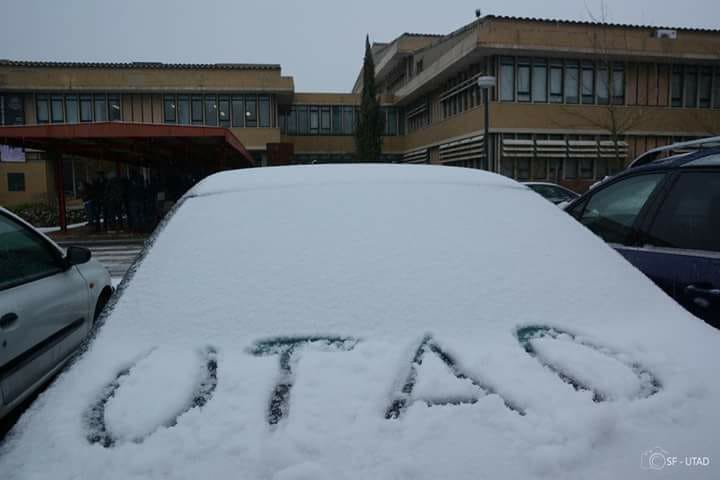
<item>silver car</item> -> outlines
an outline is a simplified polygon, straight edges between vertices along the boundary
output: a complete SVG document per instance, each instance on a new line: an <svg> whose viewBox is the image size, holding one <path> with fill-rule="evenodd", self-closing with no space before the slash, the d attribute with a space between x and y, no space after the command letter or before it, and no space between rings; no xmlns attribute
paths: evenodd
<svg viewBox="0 0 720 480"><path fill-rule="evenodd" d="M89 332L95 320L112 294L110 275L102 265L90 259L90 250L78 247L69 247L66 251L21 219L0 207L0 420L56 373L69 358Z"/></svg>

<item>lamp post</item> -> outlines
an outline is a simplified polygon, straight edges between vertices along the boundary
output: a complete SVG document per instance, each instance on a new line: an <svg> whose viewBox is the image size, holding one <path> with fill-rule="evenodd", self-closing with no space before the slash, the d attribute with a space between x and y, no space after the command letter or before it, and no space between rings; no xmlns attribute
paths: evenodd
<svg viewBox="0 0 720 480"><path fill-rule="evenodd" d="M496 86L496 78L493 76L480 76L477 80L478 87L483 91L484 113L484 133L483 140L486 157L487 171L494 171L495 167L492 156L493 150L489 134L489 129L490 89Z"/></svg>

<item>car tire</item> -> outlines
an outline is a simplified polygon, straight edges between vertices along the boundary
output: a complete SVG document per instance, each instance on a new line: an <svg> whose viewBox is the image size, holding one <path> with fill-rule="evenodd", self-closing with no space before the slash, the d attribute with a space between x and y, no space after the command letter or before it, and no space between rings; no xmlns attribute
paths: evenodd
<svg viewBox="0 0 720 480"><path fill-rule="evenodd" d="M96 322L102 312L108 301L111 295L111 293L106 287L103 291L97 301L94 313L93 320L93 324Z"/></svg>

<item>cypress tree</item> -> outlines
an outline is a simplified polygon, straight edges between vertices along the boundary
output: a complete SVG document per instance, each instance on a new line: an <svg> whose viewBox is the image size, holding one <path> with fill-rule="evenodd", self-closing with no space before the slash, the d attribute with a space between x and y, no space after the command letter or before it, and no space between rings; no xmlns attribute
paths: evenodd
<svg viewBox="0 0 720 480"><path fill-rule="evenodd" d="M369 40L369 36L366 36L366 44L363 68L363 88L358 123L355 132L356 154L356 160L362 162L379 162L382 151L382 134L384 125L382 120L379 102L377 97L375 81L375 67Z"/></svg>

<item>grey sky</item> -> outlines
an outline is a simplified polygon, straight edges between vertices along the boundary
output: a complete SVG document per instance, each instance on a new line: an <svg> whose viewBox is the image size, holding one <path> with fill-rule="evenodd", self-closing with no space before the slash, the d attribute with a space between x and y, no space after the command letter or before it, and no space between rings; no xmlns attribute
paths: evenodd
<svg viewBox="0 0 720 480"><path fill-rule="evenodd" d="M600 14L599 0L320 0L291 1L200 0L0 0L0 58L40 60L95 61L124 61L280 63L285 74L294 76L297 91L349 91L361 66L365 34L369 33L372 41L388 41L404 32L447 33L473 20L475 8L481 8L484 14L511 15L588 20L587 7ZM608 20L616 22L711 28L720 28L720 0L607 0Z"/></svg>

